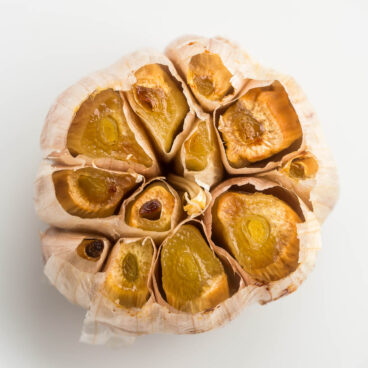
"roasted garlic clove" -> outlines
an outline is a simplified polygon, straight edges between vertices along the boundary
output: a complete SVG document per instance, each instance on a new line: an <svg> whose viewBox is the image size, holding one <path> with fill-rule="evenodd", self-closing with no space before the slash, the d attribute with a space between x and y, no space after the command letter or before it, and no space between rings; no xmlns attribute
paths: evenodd
<svg viewBox="0 0 368 368"><path fill-rule="evenodd" d="M315 178L318 171L319 167L318 163L315 157L311 153L305 152L298 156L288 161L280 171L281 171L287 175L291 178L297 180L297 181L302 180L311 179Z"/></svg>
<svg viewBox="0 0 368 368"><path fill-rule="evenodd" d="M194 180L199 184L208 189L221 180L223 173L223 168L219 149L211 117L204 114L203 119L197 118L192 129L190 134L186 139L176 159L176 171L180 174L187 178Z"/></svg>
<svg viewBox="0 0 368 368"><path fill-rule="evenodd" d="M161 182L154 182L149 185L128 205L126 215L126 222L129 226L146 231L164 232L170 230L172 225L172 218L176 203L176 199L165 183Z"/></svg>
<svg viewBox="0 0 368 368"><path fill-rule="evenodd" d="M208 39L203 37L195 36L184 36L172 42L166 49L166 54L178 69L183 78L185 79L190 87L192 92L201 105L201 107L207 111L211 112L221 105L230 101L238 94L247 81L243 76L245 74L253 75L252 68L253 64L250 62L250 58L235 45L224 39L217 37Z"/></svg>
<svg viewBox="0 0 368 368"><path fill-rule="evenodd" d="M50 165L48 162L44 162L39 169L35 185L35 205L37 213L41 219L53 226L73 230L88 230L109 236L116 239L122 236L124 229L122 225L123 217L119 214L113 216L108 214L117 212L122 200L132 188L139 185L143 180L142 176L134 173L127 173L84 167L63 167Z"/></svg>
<svg viewBox="0 0 368 368"><path fill-rule="evenodd" d="M149 296L148 280L153 260L154 246L152 239L146 238L137 240L125 239L119 240L114 246L113 250L109 257L107 264L105 268L106 278L105 282L101 291L106 297L116 304L128 308L141 308L146 302Z"/></svg>
<svg viewBox="0 0 368 368"><path fill-rule="evenodd" d="M125 195L136 186L136 178L130 174L122 173L114 173L92 168L82 168L77 170L63 170L55 171L52 176L55 188L55 193L58 200L66 212L72 215L84 218L98 218L107 217L113 215L120 204Z"/></svg>
<svg viewBox="0 0 368 368"><path fill-rule="evenodd" d="M131 169L138 173L152 177L159 173L158 163L150 143L138 119L131 110L127 101L120 91L120 82L110 69L97 72L81 80L60 95L48 113L41 137L41 146L47 158L52 159L59 163L70 165L78 165L86 163L91 166L124 171Z"/></svg>
<svg viewBox="0 0 368 368"><path fill-rule="evenodd" d="M193 93L198 100L205 99L213 101L221 101L228 94L232 93L233 89L230 81L232 76L232 75L223 63L219 55L207 51L193 56L190 60L186 79Z"/></svg>
<svg viewBox="0 0 368 368"><path fill-rule="evenodd" d="M94 291L95 280L93 275L100 271L106 259L110 246L110 242L104 237L98 235L85 233L63 231L55 228L49 228L46 232L41 235L41 245L45 266L44 270L45 274L49 280L68 300L85 308L89 307Z"/></svg>
<svg viewBox="0 0 368 368"><path fill-rule="evenodd" d="M216 243L225 246L233 255L246 272L254 278L264 282L275 281L288 275L296 269L298 264L299 246L296 224L301 222L299 216L284 202L274 196L261 193L239 193L230 191L222 194L217 198L213 208L213 230Z"/></svg>
<svg viewBox="0 0 368 368"><path fill-rule="evenodd" d="M165 66L157 64L151 64L140 67L135 73L136 82L127 93L128 100L135 113L139 116L159 151L163 153L167 153L171 150L174 139L183 126L183 122L189 111L189 107L186 99L182 91Z"/></svg>
<svg viewBox="0 0 368 368"><path fill-rule="evenodd" d="M194 314L214 307L229 297L229 291L227 278L223 266L212 250L209 247L201 233L194 225L188 224L184 224L178 228L175 232L166 239L162 246L161 254L162 284L166 297L168 303L175 308L182 311Z"/></svg>
<svg viewBox="0 0 368 368"><path fill-rule="evenodd" d="M284 88L279 82L275 81L272 85L265 87L251 89L226 110L220 117L218 128L225 143L227 160L235 168L240 168L245 167L251 163L267 159L289 147L296 141L302 137L302 129L297 115L292 105Z"/></svg>
<svg viewBox="0 0 368 368"><path fill-rule="evenodd" d="M128 162L133 162L138 165L142 165L147 168L153 166L153 161L145 151L138 143L133 132L129 126L123 110L123 101L120 93L111 89L108 89L95 93L89 96L87 100L82 103L75 115L69 129L67 137L67 147L73 156L77 156L81 154L95 159L103 157Z"/></svg>

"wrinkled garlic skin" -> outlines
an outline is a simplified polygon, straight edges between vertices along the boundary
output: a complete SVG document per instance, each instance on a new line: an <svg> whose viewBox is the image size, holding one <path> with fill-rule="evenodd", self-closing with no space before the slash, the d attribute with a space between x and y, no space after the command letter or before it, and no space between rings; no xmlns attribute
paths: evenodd
<svg viewBox="0 0 368 368"><path fill-rule="evenodd" d="M139 116L159 151L163 153L169 152L172 146L175 137L182 127L185 117L189 111L189 107L186 98L174 79L163 66L156 64L150 64L142 67L135 72L136 82L127 93L127 97L134 112Z"/></svg>
<svg viewBox="0 0 368 368"><path fill-rule="evenodd" d="M175 308L184 312L193 313L197 313L212 308L229 297L229 291L227 278L222 264L209 247L199 230L195 226L188 224L184 224L175 233L166 240L162 248L161 255L162 285L166 296L167 302Z"/></svg>
<svg viewBox="0 0 368 368"><path fill-rule="evenodd" d="M87 100L82 103L75 115L68 132L67 139L67 146L71 154L74 156L81 154L93 158L112 158L117 160L128 161L143 165L148 168L154 164L152 160L138 143L132 130L130 129L123 111L123 103L119 93L111 89L107 89L90 95Z"/></svg>
<svg viewBox="0 0 368 368"><path fill-rule="evenodd" d="M66 212L72 215L84 218L101 218L113 215L117 209L125 195L133 189L136 185L136 177L126 173L114 173L94 168L83 168L76 170L61 170L55 171L52 175L56 196L59 202Z"/></svg>
<svg viewBox="0 0 368 368"><path fill-rule="evenodd" d="M153 258L153 243L146 238L132 242L127 242L127 240L120 240L114 247L107 264L106 271L106 279L102 291L105 296L117 305L129 308L141 308L147 300L149 295L148 280Z"/></svg>
<svg viewBox="0 0 368 368"><path fill-rule="evenodd" d="M270 158L272 156L286 149L302 137L302 129L297 115L293 107L283 86L276 80L271 86L256 88L250 90L227 109L220 118L218 128L222 135L226 148L226 156L231 166L235 168L241 168L246 167L249 163L253 163Z"/></svg>
<svg viewBox="0 0 368 368"><path fill-rule="evenodd" d="M297 224L302 221L291 207L275 196L258 192L252 194L241 192L226 192L218 197L212 210L213 220L213 232L216 243L228 249L247 273L256 280L263 282L275 281L287 276L297 268L299 255L299 241L297 235Z"/></svg>
<svg viewBox="0 0 368 368"><path fill-rule="evenodd" d="M315 157L311 153L305 152L289 161L286 164L281 170L283 172L293 179L300 180L313 179L316 175L318 171L319 167L318 163Z"/></svg>
<svg viewBox="0 0 368 368"><path fill-rule="evenodd" d="M208 131L206 122L202 120L197 123L196 127L188 138L184 144L184 149L185 165L187 170L192 171L202 171L207 167L211 151L215 149L213 141L211 139L210 132Z"/></svg>
<svg viewBox="0 0 368 368"><path fill-rule="evenodd" d="M133 202L128 204L126 216L126 223L130 226L144 230L162 232L170 230L172 218L176 201L174 196L165 184L158 182L154 182L146 187L137 197Z"/></svg>
<svg viewBox="0 0 368 368"><path fill-rule="evenodd" d="M220 101L227 95L234 91L230 82L232 75L224 65L219 55L207 51L203 53L195 55L191 59L188 68L187 77L187 81L193 93L199 100L204 97L205 98L212 101Z"/></svg>

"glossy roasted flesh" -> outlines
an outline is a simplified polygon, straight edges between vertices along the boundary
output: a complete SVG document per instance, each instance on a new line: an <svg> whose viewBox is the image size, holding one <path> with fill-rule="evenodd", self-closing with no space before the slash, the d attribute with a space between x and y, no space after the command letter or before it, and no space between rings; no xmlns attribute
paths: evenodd
<svg viewBox="0 0 368 368"><path fill-rule="evenodd" d="M148 285L148 279L153 257L153 245L149 239L144 239L129 243L122 240L115 245L118 249L114 249L110 256L106 272L106 280L103 287L103 293L112 301L117 305L129 308L133 307L140 308L144 305L147 300L149 295Z"/></svg>
<svg viewBox="0 0 368 368"><path fill-rule="evenodd" d="M168 189L165 184L159 182L155 182L145 188L137 197L133 202L128 205L126 217L126 223L130 226L144 230L161 232L170 230L171 226L171 219L175 205L175 198L173 195Z"/></svg>
<svg viewBox="0 0 368 368"><path fill-rule="evenodd" d="M301 180L310 179L314 178L318 171L319 166L317 161L312 154L306 152L289 161L282 170L284 172L290 177L297 180Z"/></svg>
<svg viewBox="0 0 368 368"><path fill-rule="evenodd" d="M224 65L219 55L208 52L204 52L193 56L190 61L187 76L187 81L194 95L198 98L204 97L209 100L216 101L221 101L226 95L232 91L232 86L230 82L232 75Z"/></svg>
<svg viewBox="0 0 368 368"><path fill-rule="evenodd" d="M124 161L129 161L149 167L153 164L152 160L138 143L132 130L130 129L123 111L123 104L119 92L108 89L90 95L87 100L83 102L76 113L68 132L67 141L67 146L72 155L76 156L80 154L93 158L111 158Z"/></svg>
<svg viewBox="0 0 368 368"><path fill-rule="evenodd" d="M184 312L195 313L212 308L229 297L229 292L227 278L222 265L220 261L209 247L201 233L195 226L186 224L180 227L181 228L164 243L161 253L162 283L166 296L167 302L175 308Z"/></svg>
<svg viewBox="0 0 368 368"><path fill-rule="evenodd" d="M232 167L239 168L244 167L249 163L255 162L269 158L287 148L302 136L302 129L297 115L288 97L287 93L283 87L279 82L274 82L271 86L251 89L225 111L221 117L219 123L219 130L225 143L227 159Z"/></svg>
<svg viewBox="0 0 368 368"><path fill-rule="evenodd" d="M55 171L52 176L54 184L56 197L65 211L72 215L84 218L99 218L113 215L126 193L136 186L136 177L127 173L111 173L103 170L92 168L84 168L76 170L63 170Z"/></svg>
<svg viewBox="0 0 368 368"><path fill-rule="evenodd" d="M130 104L135 113L140 117L156 146L160 152L169 152L175 138L182 126L189 109L186 99L182 91L169 73L160 64L150 64L142 67L135 72L136 81L131 90L126 93Z"/></svg>
<svg viewBox="0 0 368 368"><path fill-rule="evenodd" d="M207 125L205 121L199 121L194 131L184 143L185 161L185 165L187 170L192 171L202 171L207 167L210 153L214 148L213 141L212 143L210 133L208 130Z"/></svg>
<svg viewBox="0 0 368 368"><path fill-rule="evenodd" d="M291 207L281 200L274 196L257 192L252 194L240 192L226 192L218 197L212 210L213 220L213 232L216 243L228 249L247 273L252 277L263 282L268 282L280 279L287 276L297 268L299 255L299 241L297 235L297 225L301 220Z"/></svg>

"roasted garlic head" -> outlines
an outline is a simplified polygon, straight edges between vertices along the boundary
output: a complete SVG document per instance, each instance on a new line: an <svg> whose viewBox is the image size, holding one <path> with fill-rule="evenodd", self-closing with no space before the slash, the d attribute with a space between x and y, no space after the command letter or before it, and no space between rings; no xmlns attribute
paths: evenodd
<svg viewBox="0 0 368 368"><path fill-rule="evenodd" d="M84 78L61 94L49 111L41 137L44 158L35 183L35 204L38 215L51 226L41 237L45 274L53 285L69 300L87 309L81 340L92 343L106 343L150 333L196 333L210 330L231 320L251 302L267 303L295 291L313 268L320 245L320 226L337 200L338 182L334 161L324 142L315 113L300 88L293 79L257 64L238 46L220 37L210 39L196 36L185 36L171 43L164 54L151 50L143 50L124 57L108 68Z"/></svg>

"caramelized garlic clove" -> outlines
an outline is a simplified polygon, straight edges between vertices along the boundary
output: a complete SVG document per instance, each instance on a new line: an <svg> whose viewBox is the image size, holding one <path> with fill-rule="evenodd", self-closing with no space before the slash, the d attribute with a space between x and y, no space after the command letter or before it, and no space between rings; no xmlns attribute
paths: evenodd
<svg viewBox="0 0 368 368"><path fill-rule="evenodd" d="M227 278L222 264L210 248L200 232L195 226L188 224L184 224L177 229L174 233L166 239L162 246L161 253L162 285L166 296L167 302L176 309L192 314L213 308L220 303L229 297L229 291Z"/></svg>
<svg viewBox="0 0 368 368"><path fill-rule="evenodd" d="M318 163L315 157L311 153L305 152L288 161L281 170L283 172L291 178L297 180L314 179L318 171L319 167Z"/></svg>
<svg viewBox="0 0 368 368"><path fill-rule="evenodd" d="M230 82L232 75L223 63L219 55L207 51L193 56L190 60L186 80L195 96L200 102L202 98L214 101L221 101L227 95L234 91Z"/></svg>
<svg viewBox="0 0 368 368"><path fill-rule="evenodd" d="M169 189L166 183L158 181L148 185L127 207L126 216L126 222L129 226L146 231L163 232L169 231L172 226L172 218L175 208L177 199Z"/></svg>
<svg viewBox="0 0 368 368"><path fill-rule="evenodd" d="M152 266L154 250L154 242L149 238L144 238L139 240L121 239L115 244L112 252L109 257L105 270L106 278L101 291L107 298L117 305L128 308L142 308L149 296L149 290L148 286L149 278L149 274Z"/></svg>
<svg viewBox="0 0 368 368"><path fill-rule="evenodd" d="M291 145L302 137L302 131L299 119L291 103L285 90L281 84L276 81L270 86L251 89L226 110L220 117L218 129L220 131L226 147L226 154L228 162L235 168L241 168L245 167L251 163L258 162L267 159L291 146Z"/></svg>
<svg viewBox="0 0 368 368"><path fill-rule="evenodd" d="M157 64L150 64L141 67L135 72L136 82L127 93L127 97L131 106L134 111L141 119L151 138L155 143L157 149L162 153L166 153L171 150L174 139L183 126L184 120L190 110L185 96L180 88L165 66Z"/></svg>
<svg viewBox="0 0 368 368"><path fill-rule="evenodd" d="M52 176L55 188L55 193L58 200L66 212L74 216L78 216L82 218L101 218L113 215L120 204L125 195L136 186L136 178L130 174L124 173L113 173L93 168L83 168L76 170L63 170L55 171Z"/></svg>
<svg viewBox="0 0 368 368"><path fill-rule="evenodd" d="M67 140L67 147L73 156L83 155L94 159L99 158L107 158L130 162L149 168L153 165L153 161L145 151L138 143L133 132L129 126L123 108L123 101L119 92L109 89L97 92L88 97L80 106L75 115L68 131Z"/></svg>
<svg viewBox="0 0 368 368"><path fill-rule="evenodd" d="M189 35L191 36L185 36L173 41L166 49L166 54L178 70L181 76L186 80L197 100L205 111L212 112L220 106L227 103L237 96L246 83L248 78L254 75L253 65L249 57L239 47L225 39L217 37L213 38L208 38ZM244 78L245 73L248 77Z"/></svg>

